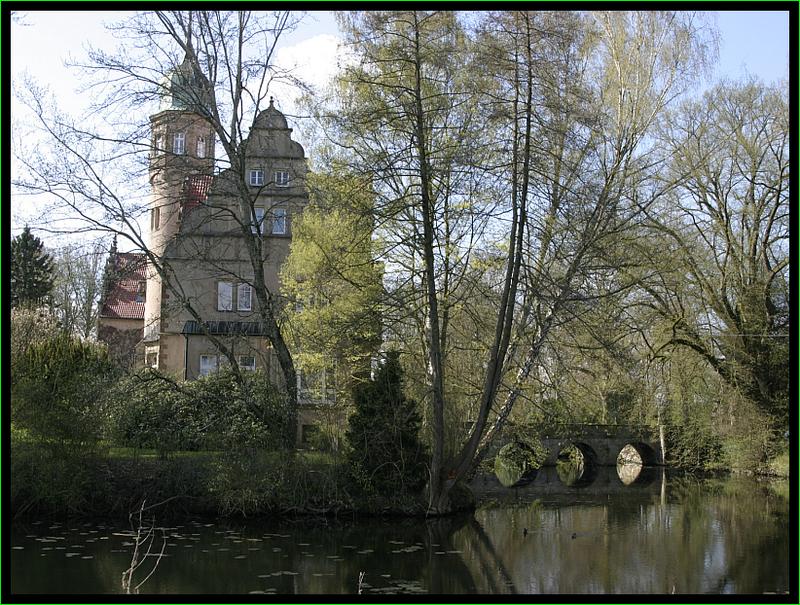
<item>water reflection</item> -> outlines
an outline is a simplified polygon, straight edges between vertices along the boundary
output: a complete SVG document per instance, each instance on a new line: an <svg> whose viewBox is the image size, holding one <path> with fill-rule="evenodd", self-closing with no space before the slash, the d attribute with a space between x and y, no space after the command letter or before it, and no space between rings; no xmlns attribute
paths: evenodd
<svg viewBox="0 0 800 605"><path fill-rule="evenodd" d="M767 485L742 479L702 480L656 476L649 483L624 485L611 467L590 485L580 489L562 484L556 473L540 472L532 485L506 490L488 480L475 486L485 502L474 514L441 519L391 520L374 519L223 524L197 520L165 527L168 547L154 574L141 588L142 593L222 593L237 594L356 593L361 572L363 594L400 593L670 593L787 591L788 585L788 500ZM133 541L128 527L97 523L67 524L44 522L12 526L11 577L12 592L67 593L119 593L122 573L130 564Z"/></svg>

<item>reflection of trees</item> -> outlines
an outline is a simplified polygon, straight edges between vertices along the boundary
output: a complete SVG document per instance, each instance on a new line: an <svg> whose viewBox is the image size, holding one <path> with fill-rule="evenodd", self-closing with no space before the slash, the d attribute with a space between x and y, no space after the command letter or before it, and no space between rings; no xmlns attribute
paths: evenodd
<svg viewBox="0 0 800 605"><path fill-rule="evenodd" d="M719 592L724 589L746 594L788 588L788 501L765 486L746 479L700 480L670 476L666 498L661 499L657 491L627 489L602 495L603 505L577 504L566 497L483 508L470 515L432 519L362 519L345 522L327 520L205 527L193 524L170 529L168 556L142 590L153 593L244 593L271 588L280 593L356 593L359 571L366 572L365 582L376 588L403 589L404 580L431 593L671 593ZM12 543L26 545L11 557L12 587L32 586L44 592L117 592L121 573L130 563L130 538L112 534L118 529L102 528L96 537L107 535L109 540L88 544L82 531L17 525L12 527ZM64 551L51 551L40 559L41 545L25 535L66 535L66 541L47 546L85 544L81 554L92 554L93 560L64 560ZM64 567L81 571L71 580L60 573Z"/></svg>

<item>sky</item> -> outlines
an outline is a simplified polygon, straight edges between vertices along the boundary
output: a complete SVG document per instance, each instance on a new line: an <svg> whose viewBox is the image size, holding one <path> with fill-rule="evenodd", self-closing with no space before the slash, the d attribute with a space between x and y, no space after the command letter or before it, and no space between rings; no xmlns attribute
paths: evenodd
<svg viewBox="0 0 800 605"><path fill-rule="evenodd" d="M12 90L11 112L12 120L25 120L24 110L13 97L13 88L24 73L47 85L59 101L61 111L73 114L81 114L88 102L88 94L78 92L80 81L76 74L64 66L65 59L85 57L85 46L87 42L98 48L114 49L117 42L103 24L120 20L125 14L106 10L89 12L67 11L27 11L12 23L10 39ZM753 74L769 84L789 77L789 11L718 11L715 16L720 35L720 49L719 60L707 86L721 79L737 79ZM277 52L276 62L284 67L295 67L305 80L313 86L323 86L336 68L339 31L332 12L309 11L297 29L286 36ZM289 118L290 126L297 126L294 99L297 93L288 89L275 90L276 104ZM27 214L22 211L21 204L12 197L12 236L21 231ZM296 130L295 135L303 144L302 133ZM12 175L15 167L12 157Z"/></svg>

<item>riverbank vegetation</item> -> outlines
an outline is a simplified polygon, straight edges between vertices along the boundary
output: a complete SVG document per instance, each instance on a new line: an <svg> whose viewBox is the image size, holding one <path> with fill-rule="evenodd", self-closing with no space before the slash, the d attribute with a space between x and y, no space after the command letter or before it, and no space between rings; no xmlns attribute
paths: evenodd
<svg viewBox="0 0 800 605"><path fill-rule="evenodd" d="M715 57L716 33L702 14L690 12L366 11L339 15L346 61L328 89L306 99L315 132L309 214L292 217L291 253L282 273L283 295L268 299L273 342L280 345L283 389L261 374L244 372L230 354L231 368L190 383L149 369L124 373L86 336L62 335L51 319L36 315L47 302L39 291L12 316L12 479L16 511L121 509L139 498L195 501L221 513L375 511L447 513L469 502L464 487L510 422L540 432L564 423L641 425L661 434L666 464L689 469L770 472L788 465L789 391L789 116L786 85L766 85L753 78L716 83L702 94L693 94ZM155 37L183 56L186 35L199 42L185 55L195 76L221 95L214 122L224 128L226 76L209 72L211 47L236 51L237 40L254 39L248 20L229 13L223 21L237 36L220 36L205 13L144 13L123 28L140 48L153 48ZM33 193L56 186L90 231L148 246L119 225L128 225L94 189L30 160L16 186ZM295 451L298 385L321 371L335 378L335 413L349 419L349 431L325 423L309 444L327 452L325 462ZM57 151L76 165L88 164L100 192L115 189L103 180L104 158L75 157L70 136L92 136L52 127L39 95L31 94L33 108ZM153 87L150 69L96 54L99 73L121 72L120 86ZM112 447L156 450L160 461L107 456ZM149 143L131 147L133 136L115 143L131 152L108 155L114 160L149 152ZM231 165L239 165L239 151L225 149ZM114 92L103 111L120 111ZM274 66L249 65L266 77ZM207 453L176 457L178 450Z"/></svg>

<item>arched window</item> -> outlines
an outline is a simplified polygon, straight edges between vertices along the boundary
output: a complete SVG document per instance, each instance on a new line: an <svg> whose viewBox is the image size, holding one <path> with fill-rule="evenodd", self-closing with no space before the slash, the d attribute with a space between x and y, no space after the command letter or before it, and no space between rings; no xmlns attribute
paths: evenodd
<svg viewBox="0 0 800 605"><path fill-rule="evenodd" d="M196 151L196 156L199 158L205 158L206 152L206 143L204 137L201 136L197 138Z"/></svg>

